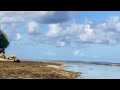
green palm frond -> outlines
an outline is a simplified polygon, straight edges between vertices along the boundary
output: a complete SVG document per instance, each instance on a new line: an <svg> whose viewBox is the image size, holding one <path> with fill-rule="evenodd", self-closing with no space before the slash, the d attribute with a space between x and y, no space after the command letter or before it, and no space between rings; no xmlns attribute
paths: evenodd
<svg viewBox="0 0 120 90"><path fill-rule="evenodd" d="M2 31L0 29L0 47L5 48L7 48L9 44L8 38L7 38L6 34Z"/></svg>

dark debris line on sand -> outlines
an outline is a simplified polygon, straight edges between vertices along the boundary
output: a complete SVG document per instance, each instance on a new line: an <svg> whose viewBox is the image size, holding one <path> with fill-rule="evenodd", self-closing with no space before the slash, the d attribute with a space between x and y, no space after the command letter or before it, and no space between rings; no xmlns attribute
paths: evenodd
<svg viewBox="0 0 120 90"><path fill-rule="evenodd" d="M0 61L0 78L3 79L76 79L79 75L80 77L80 73L76 72L69 71L63 70L62 66L63 67L65 67L61 64L53 63L46 62L42 62L26 61L21 61L21 63L8 62Z"/></svg>

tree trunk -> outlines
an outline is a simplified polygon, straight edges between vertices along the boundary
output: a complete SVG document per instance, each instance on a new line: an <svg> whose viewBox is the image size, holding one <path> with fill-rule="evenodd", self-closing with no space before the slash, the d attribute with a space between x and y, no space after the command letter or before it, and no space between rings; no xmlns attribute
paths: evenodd
<svg viewBox="0 0 120 90"><path fill-rule="evenodd" d="M0 48L0 58L5 59L5 49L4 48Z"/></svg>

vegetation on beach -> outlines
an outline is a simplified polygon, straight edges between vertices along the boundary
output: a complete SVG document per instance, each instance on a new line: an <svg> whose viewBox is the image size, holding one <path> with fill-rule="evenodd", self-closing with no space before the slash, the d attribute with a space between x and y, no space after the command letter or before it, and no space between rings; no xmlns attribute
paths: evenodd
<svg viewBox="0 0 120 90"><path fill-rule="evenodd" d="M62 68L65 67L61 64L46 62L39 62L27 61L23 61L20 63L9 62L1 61L0 64L0 78L3 79L74 79L78 77L79 75L79 73L77 72L67 71Z"/></svg>
<svg viewBox="0 0 120 90"><path fill-rule="evenodd" d="M3 48L7 48L9 45L9 41L6 35L3 31L0 30L0 47Z"/></svg>
<svg viewBox="0 0 120 90"><path fill-rule="evenodd" d="M1 30L0 31L0 58L5 59L6 58L5 55L5 47L6 49L9 45L10 44L8 39L5 33Z"/></svg>

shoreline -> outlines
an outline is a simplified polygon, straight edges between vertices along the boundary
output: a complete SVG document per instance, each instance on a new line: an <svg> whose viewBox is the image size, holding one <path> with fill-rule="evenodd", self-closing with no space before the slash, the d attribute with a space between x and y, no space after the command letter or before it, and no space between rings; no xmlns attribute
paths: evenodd
<svg viewBox="0 0 120 90"><path fill-rule="evenodd" d="M52 61L50 62L63 63L70 63L74 64L72 63L77 64L75 63L80 64L88 64L99 65L112 66L120 66L120 63L116 63L106 62L99 62L95 61L97 62L93 61L89 62L85 61Z"/></svg>
<svg viewBox="0 0 120 90"><path fill-rule="evenodd" d="M3 79L76 79L81 76L79 72L70 71L63 69L68 66L65 65L60 63L52 62L47 62L41 61L43 62L39 61L38 62L36 61L27 61L23 60L19 63L12 62L6 61L0 61L0 78Z"/></svg>

